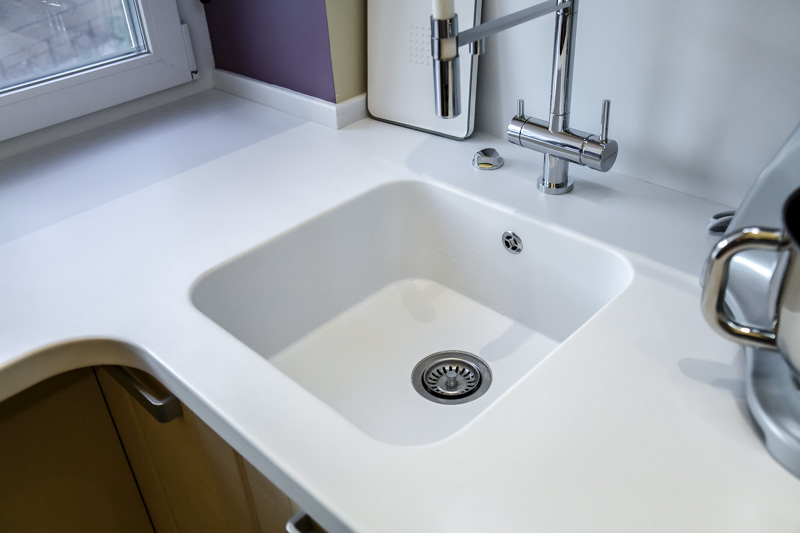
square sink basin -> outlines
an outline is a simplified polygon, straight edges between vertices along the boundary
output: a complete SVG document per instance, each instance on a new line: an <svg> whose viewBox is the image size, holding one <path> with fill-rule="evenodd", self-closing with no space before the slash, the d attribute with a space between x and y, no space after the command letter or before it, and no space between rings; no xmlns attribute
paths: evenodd
<svg viewBox="0 0 800 533"><path fill-rule="evenodd" d="M402 180L382 185L319 215L202 275L190 295L196 308L371 437L393 444L419 445L437 442L461 430L629 285L633 269L621 255L577 234L515 214L507 208L438 185ZM416 365L429 355L450 350L472 354L487 366L492 376L468 376L472 369L454 368L456 375L411 378ZM422 378L440 387L431 400L419 392ZM450 398L452 388L460 403L439 403L438 398ZM507 231L515 234L521 247L503 238ZM482 394L468 390L478 380Z"/></svg>

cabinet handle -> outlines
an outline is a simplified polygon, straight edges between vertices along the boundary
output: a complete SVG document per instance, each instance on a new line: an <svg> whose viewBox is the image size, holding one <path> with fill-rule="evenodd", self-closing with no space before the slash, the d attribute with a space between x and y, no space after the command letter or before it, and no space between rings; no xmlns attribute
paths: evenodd
<svg viewBox="0 0 800 533"><path fill-rule="evenodd" d="M314 533L315 529L311 517L302 510L295 515L287 522L285 530L289 533Z"/></svg>
<svg viewBox="0 0 800 533"><path fill-rule="evenodd" d="M145 384L126 368L121 366L102 366L133 398L138 403L160 423L167 423L182 415L182 409L180 401L169 390L157 391Z"/></svg>

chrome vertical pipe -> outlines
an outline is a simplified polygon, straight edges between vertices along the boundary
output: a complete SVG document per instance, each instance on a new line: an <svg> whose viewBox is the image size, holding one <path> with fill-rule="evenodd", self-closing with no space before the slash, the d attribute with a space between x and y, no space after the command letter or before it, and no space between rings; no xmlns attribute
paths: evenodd
<svg viewBox="0 0 800 533"><path fill-rule="evenodd" d="M578 0L572 0L571 5L565 7L556 13L554 40L553 65L551 84L551 96L549 122L549 131L556 134L568 131L572 83L572 73L575 42ZM549 194L563 194L572 191L572 184L568 176L569 166L568 162L552 154L546 154L544 159L543 174L538 183L539 190ZM559 5L568 3L567 0L558 0Z"/></svg>
<svg viewBox="0 0 800 533"><path fill-rule="evenodd" d="M572 72L573 68L577 17L578 0L572 0L572 5L557 12L555 24L553 63L551 86L550 119L551 131L556 132L568 129L572 86ZM558 4L568 3L565 0L559 0Z"/></svg>
<svg viewBox="0 0 800 533"><path fill-rule="evenodd" d="M457 39L458 33L458 17L456 15L449 19L435 19L431 16L431 48L434 78L435 104L436 114L441 118L454 118L460 115L460 75Z"/></svg>

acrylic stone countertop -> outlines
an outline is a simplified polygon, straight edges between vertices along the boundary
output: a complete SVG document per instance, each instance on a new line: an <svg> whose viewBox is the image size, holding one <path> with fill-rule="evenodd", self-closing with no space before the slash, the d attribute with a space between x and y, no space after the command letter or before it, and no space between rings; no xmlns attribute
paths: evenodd
<svg viewBox="0 0 800 533"><path fill-rule="evenodd" d="M575 191L560 198L536 192L537 155L485 136L460 143L365 119L338 132L214 91L65 142L1 162L0 179L0 400L64 370L95 364L122 363L149 370L250 461L331 530L386 531L797 531L800 527L800 482L776 463L762 447L745 407L743 351L712 333L700 315L698 273L714 238L704 232L708 217L723 206L611 173L601 174L573 167ZM189 300L193 284L204 272L315 215L382 183L403 179L435 182L509 207L517 213L572 230L611 246L633 265L633 283L598 315L462 430L449 438L422 446L394 446L368 436L198 311ZM492 145L507 159L504 169L483 173L470 167L473 152Z"/></svg>

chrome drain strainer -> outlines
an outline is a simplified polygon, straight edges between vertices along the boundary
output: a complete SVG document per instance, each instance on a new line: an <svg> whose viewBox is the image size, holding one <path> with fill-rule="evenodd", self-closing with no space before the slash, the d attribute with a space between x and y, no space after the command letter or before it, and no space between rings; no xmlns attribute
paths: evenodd
<svg viewBox="0 0 800 533"><path fill-rule="evenodd" d="M412 373L412 382L415 389L424 397L434 402L446 404L458 404L473 400L484 394L491 383L491 372L487 364L476 356L466 352L450 350L435 353L425 358L416 365Z"/></svg>
<svg viewBox="0 0 800 533"><path fill-rule="evenodd" d="M521 239L518 235L511 231L507 231L502 234L502 241L503 245L510 253L515 254L519 254L523 249L523 244Z"/></svg>

